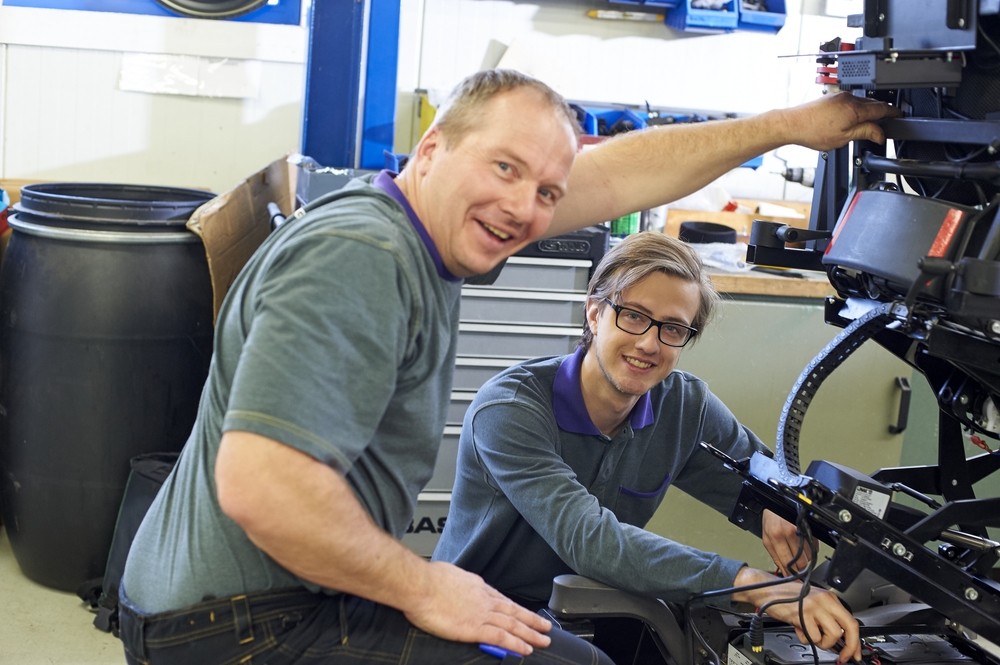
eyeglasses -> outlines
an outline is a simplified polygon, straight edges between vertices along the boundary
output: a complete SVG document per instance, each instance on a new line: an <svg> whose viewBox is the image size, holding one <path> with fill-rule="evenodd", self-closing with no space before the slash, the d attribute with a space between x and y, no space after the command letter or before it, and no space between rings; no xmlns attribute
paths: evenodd
<svg viewBox="0 0 1000 665"><path fill-rule="evenodd" d="M645 334L653 326L658 327L658 338L663 344L674 347L684 347L697 332L696 328L672 322L664 322L655 320L639 311L618 305L608 298L604 298L604 302L610 305L616 313L616 327L630 334L639 335Z"/></svg>

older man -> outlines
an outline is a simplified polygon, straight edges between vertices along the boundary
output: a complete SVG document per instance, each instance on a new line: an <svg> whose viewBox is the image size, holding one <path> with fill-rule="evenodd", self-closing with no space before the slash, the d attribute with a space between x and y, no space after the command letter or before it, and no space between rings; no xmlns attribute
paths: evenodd
<svg viewBox="0 0 1000 665"><path fill-rule="evenodd" d="M511 367L489 380L478 392L467 413L460 440L457 475L448 522L433 558L454 563L481 576L494 587L527 606L547 602L555 576L575 572L630 591L681 603L695 593L774 582L774 587L738 590L732 597L762 607L772 600L798 597L801 583L780 583L773 575L711 552L703 552L643 530L672 484L719 511L729 512L739 492L742 479L697 445L707 440L737 459L767 450L695 376L674 370L684 347L704 330L718 298L696 252L681 241L653 232L630 236L610 251L596 268L588 290L586 321L579 349L569 356L536 358ZM861 656L857 622L831 593L814 589L804 599L802 621L796 604L774 604L768 613L805 631L822 647L831 649L842 636L841 660ZM767 511L762 524L767 549L783 569L791 569L796 553L794 528Z"/></svg>
<svg viewBox="0 0 1000 665"><path fill-rule="evenodd" d="M388 172L354 182L301 217L288 222L259 249L232 287L218 317L213 361L192 435L135 539L122 582L122 636L130 663L349 661L466 662L480 656L479 642L530 655L529 663L604 658L516 604L472 574L450 564L422 560L400 544L420 488L431 476L449 399L462 278L486 271L542 234L563 232L681 196L752 157L789 141L823 149L857 138L881 138L874 121L888 112L884 105L841 96L817 104L751 118L647 133L637 141L627 137L575 160L575 119L563 100L540 82L512 72L487 71L460 83L398 177ZM657 178L640 175L655 167Z"/></svg>

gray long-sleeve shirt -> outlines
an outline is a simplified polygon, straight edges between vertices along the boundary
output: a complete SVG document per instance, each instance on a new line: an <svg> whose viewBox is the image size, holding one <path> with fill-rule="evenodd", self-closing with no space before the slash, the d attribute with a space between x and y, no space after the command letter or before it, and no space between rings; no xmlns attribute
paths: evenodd
<svg viewBox="0 0 1000 665"><path fill-rule="evenodd" d="M547 601L554 576L574 572L629 591L680 602L692 593L731 586L743 563L689 547L643 530L671 484L721 512L729 512L742 480L697 445L705 440L738 459L766 449L761 441L741 424L700 379L676 370L639 400L623 430L612 439L600 433L586 412L580 386L581 350L571 356L533 359L502 372L481 388L465 416L458 454L458 469L447 525L434 555L478 574L503 593L532 600Z"/></svg>

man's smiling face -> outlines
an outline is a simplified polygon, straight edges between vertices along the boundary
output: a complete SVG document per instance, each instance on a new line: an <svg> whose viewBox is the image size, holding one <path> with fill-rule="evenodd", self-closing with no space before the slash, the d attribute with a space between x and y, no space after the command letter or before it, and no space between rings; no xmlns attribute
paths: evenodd
<svg viewBox="0 0 1000 665"><path fill-rule="evenodd" d="M486 273L502 260L543 235L552 219L556 205L565 192L576 149L576 137L568 121L532 88L518 88L498 95L485 104L475 127L457 142L450 141L436 128L431 128L418 147L418 159L423 178L419 215L449 271L460 277Z"/></svg>
<svg viewBox="0 0 1000 665"><path fill-rule="evenodd" d="M659 340L657 327L653 326L644 334L634 335L620 329L616 323L616 311L602 301L592 300L587 305L587 319L593 333L593 341L584 362L592 369L595 364L599 371L590 371L589 375L601 378L601 385L596 390L637 398L665 379L674 370L683 349L665 344ZM698 312L701 300L699 284L661 272L653 272L620 293L620 304L657 320L691 326Z"/></svg>

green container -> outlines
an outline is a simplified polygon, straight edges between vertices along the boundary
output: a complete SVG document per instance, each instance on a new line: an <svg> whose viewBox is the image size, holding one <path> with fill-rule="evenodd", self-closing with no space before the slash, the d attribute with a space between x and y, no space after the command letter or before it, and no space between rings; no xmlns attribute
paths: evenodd
<svg viewBox="0 0 1000 665"><path fill-rule="evenodd" d="M640 222L640 212L634 212L616 219L611 222L610 235L613 237L623 238L628 235L639 232Z"/></svg>

